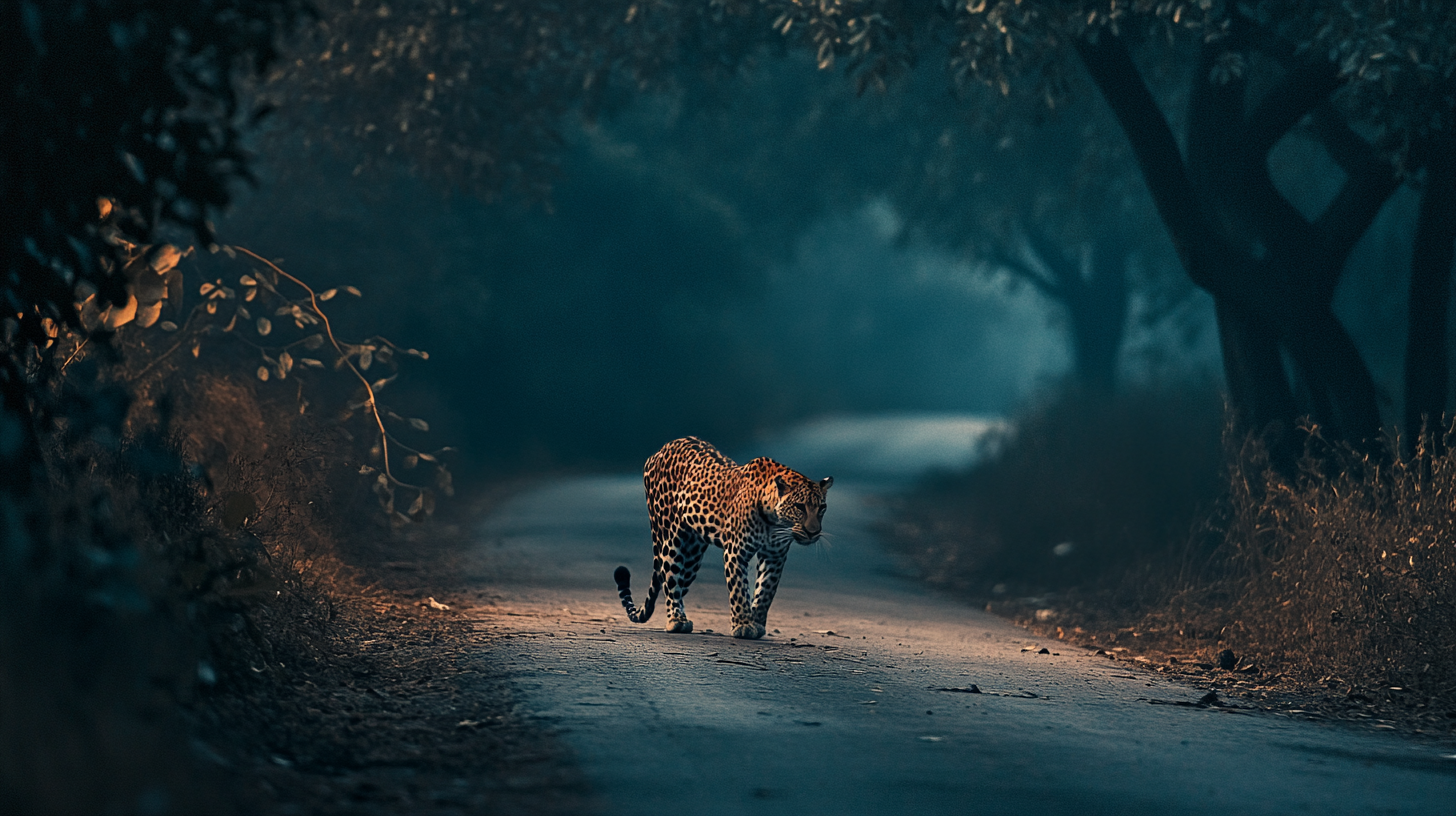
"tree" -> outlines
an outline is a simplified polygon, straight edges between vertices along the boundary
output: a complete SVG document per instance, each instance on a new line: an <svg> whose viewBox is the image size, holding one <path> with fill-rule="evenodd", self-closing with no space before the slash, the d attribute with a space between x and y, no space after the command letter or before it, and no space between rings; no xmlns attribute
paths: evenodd
<svg viewBox="0 0 1456 816"><path fill-rule="evenodd" d="M111 224L145 239L163 224L179 225L210 243L209 211L227 204L230 184L250 177L239 139L251 111L241 104L234 84L241 71L263 68L275 58L274 38L303 13L301 0L122 0L105 4L28 0L0 7L0 123L0 267L0 306L3 310L3 352L0 356L0 505L0 513L13 513L41 483L35 425L46 417L34 415L35 385L44 375L35 352L47 346L62 324L79 329L79 313L72 304L94 292L102 302L125 303L127 278L113 261L97 208L103 198L112 202ZM19 529L18 518L0 519L10 529Z"/></svg>
<svg viewBox="0 0 1456 816"><path fill-rule="evenodd" d="M1357 441L1376 437L1381 421L1371 374L1332 308L1332 297L1351 249L1401 182L1425 184L1412 278L1406 414L1440 414L1446 399L1445 329L1451 240L1439 215L1451 195L1439 157L1452 127L1452 71L1456 64L1456 10L1440 4L1344 3L1288 0L1229 5L1212 2L1073 2L990 0L944 5L937 9L893 0L819 3L775 2L776 28L813 49L822 68L844 58L858 85L888 84L915 59L941 59L954 83L984 82L1006 93L1029 82L1052 106L1065 101L1080 64L1120 124L1186 273L1215 299L1231 401L1250 428L1292 428L1298 415L1308 414L1332 436ZM1291 205L1268 170L1269 151L1294 130L1317 140L1347 174L1343 188L1322 212L1306 214ZM1184 117L1165 114L1132 52L1170 46L1193 64ZM1181 147L1173 125L1186 134Z"/></svg>

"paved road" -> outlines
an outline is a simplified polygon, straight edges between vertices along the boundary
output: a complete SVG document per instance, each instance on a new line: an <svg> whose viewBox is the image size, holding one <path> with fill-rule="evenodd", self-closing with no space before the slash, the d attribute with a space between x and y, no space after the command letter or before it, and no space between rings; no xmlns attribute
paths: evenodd
<svg viewBox="0 0 1456 816"><path fill-rule="evenodd" d="M764 641L729 639L726 588L708 564L687 601L697 631L684 636L625 621L610 575L619 563L633 568L639 595L650 565L648 525L639 475L571 478L519 496L482 525L479 555L500 604L471 611L479 627L506 636L487 659L508 664L527 706L575 749L605 813L754 814L1166 814L1452 814L1456 812L1456 760L1450 750L1344 727L1148 702L1197 700L1198 691L1055 642L1044 644L1006 621L929 593L875 543L876 493L904 480L915 455L939 464L974 453L967 444L923 445L919 454L905 453L929 434L982 430L972 419L924 417L865 432L863 422L809 427L764 446L811 477L836 476L824 525L833 542L792 552ZM863 455L868 445L896 464L877 471L839 458ZM831 474L813 469L836 464L846 469ZM982 694L944 691L976 685Z"/></svg>

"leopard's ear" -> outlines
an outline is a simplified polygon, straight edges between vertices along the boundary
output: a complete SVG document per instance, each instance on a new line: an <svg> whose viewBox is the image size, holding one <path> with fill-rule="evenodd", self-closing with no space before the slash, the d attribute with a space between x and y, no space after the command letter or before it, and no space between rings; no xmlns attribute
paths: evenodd
<svg viewBox="0 0 1456 816"><path fill-rule="evenodd" d="M821 489L826 492L833 484L834 480L832 476L826 477L819 482Z"/></svg>
<svg viewBox="0 0 1456 816"><path fill-rule="evenodd" d="M789 487L786 481L781 476L775 476L774 481L775 486L780 496L786 495L789 491Z"/></svg>

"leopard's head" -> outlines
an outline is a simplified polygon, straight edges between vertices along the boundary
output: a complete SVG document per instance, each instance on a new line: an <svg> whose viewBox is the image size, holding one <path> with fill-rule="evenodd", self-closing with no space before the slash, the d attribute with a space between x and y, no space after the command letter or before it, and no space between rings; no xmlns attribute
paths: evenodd
<svg viewBox="0 0 1456 816"><path fill-rule="evenodd" d="M791 470L787 475L776 476L774 482L777 492L777 500L773 506L780 526L789 528L794 540L801 544L811 544L816 542L822 534L821 524L826 507L826 492L834 484L831 476L815 482Z"/></svg>

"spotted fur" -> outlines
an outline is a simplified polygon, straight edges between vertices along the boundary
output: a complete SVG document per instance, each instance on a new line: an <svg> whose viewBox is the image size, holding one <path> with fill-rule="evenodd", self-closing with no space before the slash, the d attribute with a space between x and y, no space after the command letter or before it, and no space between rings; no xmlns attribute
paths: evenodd
<svg viewBox="0 0 1456 816"><path fill-rule="evenodd" d="M686 616L683 599L696 576L708 545L723 548L734 638L758 639L765 634L767 618L791 543L812 544L821 537L826 492L833 483L832 477L815 482L768 458L757 458L740 467L704 440L688 437L668 443L645 463L644 478L653 542L653 572L647 596L640 610L632 603L629 569L622 565L613 573L623 605L631 622L644 623L652 616L659 593L665 589L668 632L691 632L693 624ZM749 585L750 561L757 558L757 583L750 596Z"/></svg>

